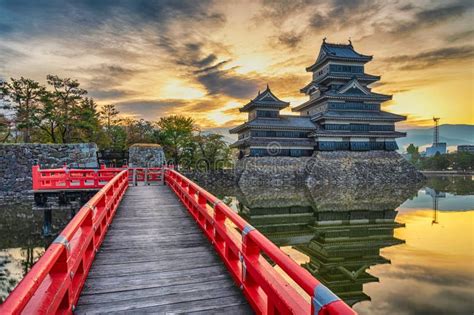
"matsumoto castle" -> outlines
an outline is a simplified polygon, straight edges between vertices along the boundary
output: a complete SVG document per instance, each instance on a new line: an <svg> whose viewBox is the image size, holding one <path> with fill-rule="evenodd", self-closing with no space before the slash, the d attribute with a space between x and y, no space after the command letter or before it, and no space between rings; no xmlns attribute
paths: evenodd
<svg viewBox="0 0 474 315"><path fill-rule="evenodd" d="M312 81L299 91L309 96L309 100L293 108L300 115L284 115L279 112L290 104L281 100L271 92L269 87L240 109L241 112L248 112L248 121L230 130L230 133L238 133L238 141L231 146L240 149L240 156L310 156L315 151L326 151L343 150L358 151L381 150L393 151L398 149L395 139L407 134L395 131L395 122L402 121L407 117L381 111L381 103L390 100L392 96L372 92L369 85L380 80L380 76L365 74L364 65L372 60L372 56L357 53L349 40L349 44L332 44L323 40L319 54L314 64L306 68L307 72L312 72Z"/></svg>

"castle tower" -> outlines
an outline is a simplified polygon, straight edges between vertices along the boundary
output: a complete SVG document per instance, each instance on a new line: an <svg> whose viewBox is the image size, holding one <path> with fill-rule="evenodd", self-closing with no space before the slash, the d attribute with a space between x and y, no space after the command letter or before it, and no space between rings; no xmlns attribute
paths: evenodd
<svg viewBox="0 0 474 315"><path fill-rule="evenodd" d="M308 118L294 115L283 115L279 112L290 105L289 103L281 100L273 94L268 85L266 89L241 108L240 112L248 112L248 121L230 130L230 133L238 134L238 141L232 144L231 147L238 148L240 152L239 157L250 156L308 156L312 154L314 147L312 139L308 138L309 133L314 130L314 125Z"/></svg>
<svg viewBox="0 0 474 315"><path fill-rule="evenodd" d="M300 90L309 96L309 100L292 109L309 118L316 126L315 131L309 135L315 139L315 150L350 150L357 151L380 150L395 150L399 148L394 140L407 134L395 131L394 122L406 120L405 116L398 115L387 112L381 110L381 103L390 100L392 96L372 92L369 85L380 80L380 76L372 75L365 73L364 65L372 60L372 56L364 55L356 52L350 41L346 44L338 44L328 43L323 39L319 54L314 64L305 69L312 74L312 81Z"/></svg>

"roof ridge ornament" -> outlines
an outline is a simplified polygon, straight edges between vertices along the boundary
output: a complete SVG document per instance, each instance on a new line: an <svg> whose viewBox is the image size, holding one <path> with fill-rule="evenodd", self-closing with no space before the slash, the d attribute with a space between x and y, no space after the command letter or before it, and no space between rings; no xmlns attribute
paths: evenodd
<svg viewBox="0 0 474 315"><path fill-rule="evenodd" d="M352 44L351 37L348 38L349 46L353 47Z"/></svg>

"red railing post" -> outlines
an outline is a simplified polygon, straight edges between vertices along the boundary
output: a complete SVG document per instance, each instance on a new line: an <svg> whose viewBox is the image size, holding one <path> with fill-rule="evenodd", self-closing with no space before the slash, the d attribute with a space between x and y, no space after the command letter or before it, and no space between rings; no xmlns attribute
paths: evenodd
<svg viewBox="0 0 474 315"><path fill-rule="evenodd" d="M224 203L176 171L166 167L165 172L165 179L169 186L178 196L213 244L235 281L239 284L253 309L259 314L356 314L349 307L326 288L307 271L290 258L258 231L256 230ZM300 291L296 288L266 260L269 259L276 265L304 291L311 297L311 302L307 301ZM236 229L241 230L241 238L236 236ZM196 204L196 193L198 196ZM212 209L208 205L212 205Z"/></svg>
<svg viewBox="0 0 474 315"><path fill-rule="evenodd" d="M39 190L41 186L40 181L41 181L40 174L40 166L38 165L33 165L32 168L32 185L33 190Z"/></svg>
<svg viewBox="0 0 474 315"><path fill-rule="evenodd" d="M82 207L66 226L61 233L29 271L0 307L0 314L70 314L74 311L73 307L79 298L83 286L95 255L96 250L100 245L105 236L108 225L120 202L128 185L128 175L126 169L112 179ZM51 170L49 173L51 180L64 180L64 170ZM39 168L34 168L33 173L36 179L38 178ZM77 173L79 177L87 175L87 171Z"/></svg>

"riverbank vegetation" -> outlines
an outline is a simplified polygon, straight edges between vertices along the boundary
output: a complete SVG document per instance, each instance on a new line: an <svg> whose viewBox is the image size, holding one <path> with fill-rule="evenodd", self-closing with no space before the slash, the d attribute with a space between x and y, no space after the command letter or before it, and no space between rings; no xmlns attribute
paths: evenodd
<svg viewBox="0 0 474 315"><path fill-rule="evenodd" d="M42 85L38 82L27 78L11 79L0 83L0 105L4 112L0 114L0 143L63 143L94 142L102 149L125 150L131 145L137 143L157 143L163 146L166 156L175 163L189 166L204 163L209 167L221 167L229 164L231 160L231 152L222 135L202 132L192 118L180 115L163 117L156 121L124 117L116 106L112 104L100 106L88 94L86 90L82 89L78 81L68 78L63 78L53 75L47 75L47 86Z"/></svg>
<svg viewBox="0 0 474 315"><path fill-rule="evenodd" d="M419 149L412 144L407 148L407 152L410 160L418 169L423 170L437 171L452 170L463 171L474 170L474 154L467 152L455 152L444 154L437 153L433 156L429 157L423 156L419 153Z"/></svg>

